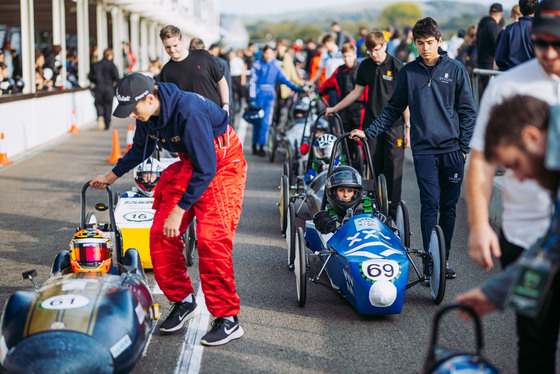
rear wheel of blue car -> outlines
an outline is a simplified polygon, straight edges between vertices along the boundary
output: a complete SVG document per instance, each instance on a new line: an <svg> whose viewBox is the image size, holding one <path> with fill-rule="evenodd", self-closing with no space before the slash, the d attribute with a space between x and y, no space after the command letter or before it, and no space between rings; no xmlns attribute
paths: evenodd
<svg viewBox="0 0 560 374"><path fill-rule="evenodd" d="M429 268L428 273L430 284L430 290L432 298L435 304L440 304L444 297L446 282L446 256L444 236L440 226L436 225L431 232L428 253L429 258L427 262Z"/></svg>
<svg viewBox="0 0 560 374"><path fill-rule="evenodd" d="M405 201L401 200L397 206L396 219L396 224L398 231L398 235L403 245L406 249L410 249L410 230L409 215L407 206Z"/></svg>
<svg viewBox="0 0 560 374"><path fill-rule="evenodd" d="M387 189L387 183L386 178L384 174L380 174L377 179L378 179L378 193L380 208L381 213L388 217L389 214L389 205Z"/></svg>
<svg viewBox="0 0 560 374"><path fill-rule="evenodd" d="M295 251L294 265L294 269L296 281L296 287L298 302L301 307L305 306L306 298L307 274L307 261L305 240L303 228L299 227L297 231L297 235Z"/></svg>

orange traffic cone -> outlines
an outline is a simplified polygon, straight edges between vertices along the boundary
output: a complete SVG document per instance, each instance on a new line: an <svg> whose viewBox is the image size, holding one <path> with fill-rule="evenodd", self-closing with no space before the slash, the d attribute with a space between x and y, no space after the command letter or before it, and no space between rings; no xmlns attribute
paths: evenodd
<svg viewBox="0 0 560 374"><path fill-rule="evenodd" d="M76 118L75 114L75 110L72 110L71 124L71 128L68 132L68 133L77 134L81 132L82 131L78 129L74 123L75 123L75 118Z"/></svg>
<svg viewBox="0 0 560 374"><path fill-rule="evenodd" d="M0 140L0 165L8 165L13 164L13 161L10 161L7 156L6 151L4 135L4 133L1 133Z"/></svg>
<svg viewBox="0 0 560 374"><path fill-rule="evenodd" d="M133 128L133 124L129 124L127 133L126 142L126 148L124 152L125 153L129 151L132 146L133 142L134 132Z"/></svg>
<svg viewBox="0 0 560 374"><path fill-rule="evenodd" d="M121 157L122 159L122 154L121 152L118 131L115 129L113 133L113 144L111 157L105 160L110 163L116 163Z"/></svg>

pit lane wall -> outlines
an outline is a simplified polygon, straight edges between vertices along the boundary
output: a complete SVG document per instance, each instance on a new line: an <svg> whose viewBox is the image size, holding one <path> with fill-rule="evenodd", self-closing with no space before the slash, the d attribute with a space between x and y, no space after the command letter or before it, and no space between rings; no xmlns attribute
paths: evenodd
<svg viewBox="0 0 560 374"><path fill-rule="evenodd" d="M81 128L97 119L94 103L94 98L88 89L84 90L69 91L62 93L49 93L29 95L21 95L26 97L21 97L12 101L7 101L0 99L0 132L5 134L5 151L8 158L12 160L35 148L41 147L67 134L72 125Z"/></svg>

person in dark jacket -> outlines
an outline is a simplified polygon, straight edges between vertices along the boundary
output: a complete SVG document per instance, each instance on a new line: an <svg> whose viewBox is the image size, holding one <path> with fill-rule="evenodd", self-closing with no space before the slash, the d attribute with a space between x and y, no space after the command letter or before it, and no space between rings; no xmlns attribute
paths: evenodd
<svg viewBox="0 0 560 374"><path fill-rule="evenodd" d="M519 6L520 10L523 15L518 21L508 25L502 34L496 47L495 58L496 64L500 71L505 71L535 57L533 46L530 36L531 27L534 13L538 4L538 0L519 0Z"/></svg>
<svg viewBox="0 0 560 374"><path fill-rule="evenodd" d="M103 58L100 62L94 64L89 76L90 81L95 84L94 92L95 100L94 104L98 115L98 128L101 130L109 130L111 119L114 90L119 80L119 75L116 67L113 61L113 53L112 49L104 49Z"/></svg>
<svg viewBox="0 0 560 374"><path fill-rule="evenodd" d="M500 24L503 18L503 6L497 2L491 5L488 16L482 18L478 25L476 43L477 49L478 67L481 69L493 70L496 48L500 34L503 30ZM483 91L489 82L489 76L482 75L480 78L482 89Z"/></svg>
<svg viewBox="0 0 560 374"><path fill-rule="evenodd" d="M362 124L362 128L366 127L378 117L392 95L397 77L404 65L401 61L386 52L387 40L381 31L372 31L366 36L364 44L369 58L363 60L360 64L358 69L354 89L341 102L334 106L326 109L327 115L340 111L360 97L365 96L367 91L367 99ZM410 118L408 109L403 112L403 120L397 120L391 128L374 139L367 141L373 156L374 170L377 175L382 174L386 175L388 196L391 202L389 211L391 216L395 217L398 204L401 198L404 153L404 149L410 145Z"/></svg>
<svg viewBox="0 0 560 374"><path fill-rule="evenodd" d="M411 124L411 144L421 203L421 227L424 250L428 249L431 230L438 223L444 233L447 257L448 257L455 224L456 206L460 193L466 156L470 152L469 144L473 131L476 116L470 82L466 69L461 63L448 57L446 53L439 48L442 42L440 29L436 21L429 17L417 21L413 29L414 42L420 54L416 60L405 65L397 77L394 91L386 106L376 120L368 127L364 124L364 131L354 129L351 138L372 139L391 127L402 115L409 105ZM455 273L448 265L446 274L448 278L455 278Z"/></svg>
<svg viewBox="0 0 560 374"><path fill-rule="evenodd" d="M172 311L158 329L164 333L176 332L190 319L201 313L193 294L194 290L185 265L183 253L184 244L181 238L196 215L200 279L207 307L216 318L211 329L200 341L205 345L220 345L242 337L244 333L236 318L241 305L235 287L232 258L233 242L242 207L247 167L240 140L229 124L228 113L210 100L198 94L180 91L175 84L158 83L155 87L152 78L133 72L122 80L117 89L118 106L113 115L122 118L129 117L137 119L137 124L132 147L108 174L96 177L89 183L93 188L102 189L151 156L157 144L168 151L178 153L180 160L165 169L156 187L153 207L156 211L150 232L150 251L155 279L165 295L174 305Z"/></svg>

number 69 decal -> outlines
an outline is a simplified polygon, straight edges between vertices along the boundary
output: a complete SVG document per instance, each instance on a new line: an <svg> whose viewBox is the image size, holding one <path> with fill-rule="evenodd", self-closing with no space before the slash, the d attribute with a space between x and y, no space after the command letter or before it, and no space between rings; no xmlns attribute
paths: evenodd
<svg viewBox="0 0 560 374"><path fill-rule="evenodd" d="M388 281L392 281L399 277L400 273L400 267L398 262L393 260L379 259L374 260L370 260L362 262L360 270L364 278L372 282L380 281L383 280Z"/></svg>

